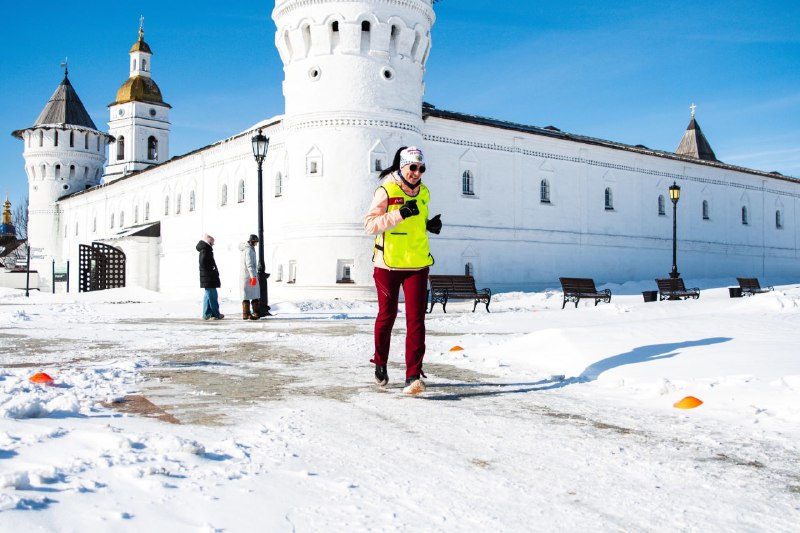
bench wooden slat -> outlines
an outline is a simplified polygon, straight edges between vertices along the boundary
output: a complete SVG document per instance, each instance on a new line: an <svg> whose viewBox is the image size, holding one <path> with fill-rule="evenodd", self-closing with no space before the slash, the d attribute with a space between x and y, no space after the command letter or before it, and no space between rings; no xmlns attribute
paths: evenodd
<svg viewBox="0 0 800 533"><path fill-rule="evenodd" d="M430 291L429 289L430 309L426 312L431 313L435 303L441 303L444 312L446 313L446 305L449 300L474 300L473 313L478 303L484 303L488 312L491 299L491 289L487 288L476 290L475 281L472 276L464 275L429 275Z"/></svg>
<svg viewBox="0 0 800 533"><path fill-rule="evenodd" d="M768 286L764 288L761 287L758 278L745 278L737 277L737 280L742 290L742 294L745 295L751 296L757 293L761 293L768 292L774 290L773 286Z"/></svg>
<svg viewBox="0 0 800 533"><path fill-rule="evenodd" d="M577 278L559 277L563 291L563 297L562 310L568 301L573 301L577 309L580 298L595 299L595 306L601 301L608 303L611 298L611 292L608 288L598 292L596 288L593 279L589 278Z"/></svg>
<svg viewBox="0 0 800 533"><path fill-rule="evenodd" d="M682 278L661 278L655 280L658 287L660 300L670 299L671 300L692 298L696 299L699 298L700 292L700 288L693 288L687 289Z"/></svg>

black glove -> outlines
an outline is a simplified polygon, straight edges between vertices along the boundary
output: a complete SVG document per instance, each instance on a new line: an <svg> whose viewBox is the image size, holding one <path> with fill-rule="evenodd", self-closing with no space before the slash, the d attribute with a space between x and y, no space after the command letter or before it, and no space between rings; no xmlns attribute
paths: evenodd
<svg viewBox="0 0 800 533"><path fill-rule="evenodd" d="M410 200L403 205L399 210L403 219L405 219L409 217L414 216L419 214L419 210L416 199Z"/></svg>
<svg viewBox="0 0 800 533"><path fill-rule="evenodd" d="M440 233L442 227L442 223L440 218L441 214L438 214L431 219L426 222L426 229L430 232L436 234Z"/></svg>

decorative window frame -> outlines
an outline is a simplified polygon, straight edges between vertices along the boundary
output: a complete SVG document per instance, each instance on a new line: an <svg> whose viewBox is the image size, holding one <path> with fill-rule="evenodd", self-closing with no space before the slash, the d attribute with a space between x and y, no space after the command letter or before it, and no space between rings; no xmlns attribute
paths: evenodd
<svg viewBox="0 0 800 533"><path fill-rule="evenodd" d="M472 149L468 149L463 153L459 159L460 196L463 198L479 198L479 160Z"/></svg>
<svg viewBox="0 0 800 533"><path fill-rule="evenodd" d="M316 146L312 146L305 155L305 175L308 177L319 177L323 176L323 158L322 153Z"/></svg>
<svg viewBox="0 0 800 533"><path fill-rule="evenodd" d="M389 159L389 154L382 141L378 140L371 147L369 156L367 172L377 177L382 171L390 166L392 162Z"/></svg>
<svg viewBox="0 0 800 533"><path fill-rule="evenodd" d="M240 178L237 185L237 203L241 204L245 202L246 197L245 180Z"/></svg>

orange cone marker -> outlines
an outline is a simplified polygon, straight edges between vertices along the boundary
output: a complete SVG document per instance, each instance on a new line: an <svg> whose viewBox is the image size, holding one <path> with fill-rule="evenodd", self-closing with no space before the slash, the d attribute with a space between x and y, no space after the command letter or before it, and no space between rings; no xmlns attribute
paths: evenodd
<svg viewBox="0 0 800 533"><path fill-rule="evenodd" d="M704 403L697 398L692 396L687 396L682 399L674 404L674 408L686 409L690 409L695 408Z"/></svg>
<svg viewBox="0 0 800 533"><path fill-rule="evenodd" d="M45 385L54 385L54 380L49 374L42 372L35 374L28 379L33 383Z"/></svg>
<svg viewBox="0 0 800 533"><path fill-rule="evenodd" d="M463 349L461 346L455 345L457 346L453 346L449 351L453 352L454 351L463 351Z"/></svg>

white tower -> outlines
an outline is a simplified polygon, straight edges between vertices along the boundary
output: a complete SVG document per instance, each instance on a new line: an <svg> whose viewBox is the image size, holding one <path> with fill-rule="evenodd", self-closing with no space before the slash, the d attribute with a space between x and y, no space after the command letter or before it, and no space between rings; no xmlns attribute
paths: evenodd
<svg viewBox="0 0 800 533"><path fill-rule="evenodd" d="M25 165L29 183L28 240L33 248L43 248L47 258L39 265L34 265L40 272L40 279L45 279L50 271L49 262L53 260L62 261L61 243L65 232L57 199L99 184L105 162L105 147L109 137L97 129L68 79L68 71L65 67L64 78L32 126L12 133L16 137L23 140Z"/></svg>
<svg viewBox="0 0 800 533"><path fill-rule="evenodd" d="M301 287L317 288L352 282L357 289L372 288L372 239L363 233L362 219L375 188L379 185L378 172L390 165L396 149L403 145L421 145L423 124L421 115L424 90L423 75L431 44L430 34L435 18L431 0L332 0L321 2L298 0L277 0L272 16L277 27L276 44L284 65L283 93L285 98L284 137L276 139L266 165L265 182L281 179L281 196L306 203L309 208L280 210L281 199L275 198L272 219L266 224L267 250L274 245L273 262L290 265L283 278ZM267 197L273 189L266 185Z"/></svg>
<svg viewBox="0 0 800 533"><path fill-rule="evenodd" d="M109 147L109 164L106 169L105 182L107 183L134 171L138 171L167 160L169 156L169 134L170 130L169 113L170 106L163 101L160 89L151 77L152 51L143 38L144 30L140 19L139 37L130 50L130 70L129 77L118 90L115 101L110 106L109 133L116 140Z"/></svg>

